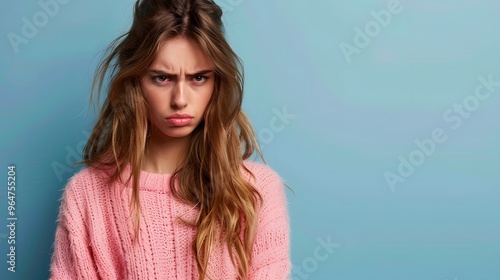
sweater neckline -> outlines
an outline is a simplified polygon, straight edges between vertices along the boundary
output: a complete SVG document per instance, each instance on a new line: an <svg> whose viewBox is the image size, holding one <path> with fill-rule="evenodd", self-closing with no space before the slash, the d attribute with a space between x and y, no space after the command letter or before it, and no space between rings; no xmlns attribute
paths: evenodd
<svg viewBox="0 0 500 280"><path fill-rule="evenodd" d="M164 193L170 192L170 179L173 174L167 173L157 173L146 171L141 169L140 173L139 184L139 189L148 191L158 191ZM124 176L125 181L131 173L131 168L130 164L127 164L122 173ZM132 187L132 180L127 185L127 187Z"/></svg>

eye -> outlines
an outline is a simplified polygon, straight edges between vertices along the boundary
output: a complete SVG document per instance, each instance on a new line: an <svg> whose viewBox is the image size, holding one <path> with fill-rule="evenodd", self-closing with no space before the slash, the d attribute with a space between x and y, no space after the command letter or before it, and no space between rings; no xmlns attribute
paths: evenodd
<svg viewBox="0 0 500 280"><path fill-rule="evenodd" d="M158 83L162 83L168 80L171 80L168 77L160 75L156 76L153 76L152 78L154 82Z"/></svg>
<svg viewBox="0 0 500 280"><path fill-rule="evenodd" d="M205 82L208 78L209 77L201 75L197 75L193 77L193 80L197 83L201 83Z"/></svg>

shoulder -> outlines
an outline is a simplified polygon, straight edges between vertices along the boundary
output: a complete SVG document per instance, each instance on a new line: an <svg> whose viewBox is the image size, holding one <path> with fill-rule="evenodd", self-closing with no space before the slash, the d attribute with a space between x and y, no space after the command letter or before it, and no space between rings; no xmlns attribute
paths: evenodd
<svg viewBox="0 0 500 280"><path fill-rule="evenodd" d="M63 191L61 198L59 220L63 219L67 226L71 225L80 231L84 229L80 225L88 222L100 212L109 198L110 192L109 180L112 169L98 169L94 167L86 166L69 178Z"/></svg>
<svg viewBox="0 0 500 280"><path fill-rule="evenodd" d="M109 170L102 170L88 166L83 168L68 179L62 195L62 203L61 207L65 206L74 209L73 207L83 208L90 203L96 203L102 197L104 192L110 188L107 188L110 176Z"/></svg>
<svg viewBox="0 0 500 280"><path fill-rule="evenodd" d="M244 161L244 165L249 171L253 173L254 177L253 177L246 171L243 172L250 182L259 193L262 199L259 203L258 219L259 227L258 231L275 230L279 230L288 231L288 203L285 191L286 187L282 179L277 172L267 165L261 163L246 161Z"/></svg>
<svg viewBox="0 0 500 280"><path fill-rule="evenodd" d="M253 182L251 183L261 184L276 183L277 181L281 182L282 180L281 178L272 168L265 164L246 160L242 163L249 171L243 170L244 175ZM251 174L248 173L250 170Z"/></svg>
<svg viewBox="0 0 500 280"><path fill-rule="evenodd" d="M110 171L108 170L102 170L92 167L88 166L83 168L72 176L68 180L67 184L65 188L65 192L80 192L85 190L94 189L98 189L99 186L105 184L109 181Z"/></svg>
<svg viewBox="0 0 500 280"><path fill-rule="evenodd" d="M243 167L243 173L246 179L256 188L259 193L265 197L276 197L276 196L280 197L284 196L284 185L283 180L276 171L267 165L262 163L250 161L244 161L243 164L248 170L247 172ZM248 174L249 170L252 174Z"/></svg>

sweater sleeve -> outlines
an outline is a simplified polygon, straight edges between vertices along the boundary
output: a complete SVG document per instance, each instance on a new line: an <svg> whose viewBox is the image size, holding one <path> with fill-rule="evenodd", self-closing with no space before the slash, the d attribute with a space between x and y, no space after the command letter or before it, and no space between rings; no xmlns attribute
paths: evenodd
<svg viewBox="0 0 500 280"><path fill-rule="evenodd" d="M257 187L261 194L263 199L263 203L259 213L259 224L253 248L252 263L249 279L253 280L270 279L276 280L289 279L291 274L290 248L289 239L289 219L287 209L287 202L285 192L284 185L281 179L276 173L266 166L263 166L264 171L261 176L257 180Z"/></svg>
<svg viewBox="0 0 500 280"><path fill-rule="evenodd" d="M50 280L67 279L99 279L96 267L94 263L92 250L90 244L85 225L85 217L82 213L78 204L78 196L75 190L75 178L72 178L66 187L63 194L59 212L58 223L55 235L54 250L50 267L51 273Z"/></svg>

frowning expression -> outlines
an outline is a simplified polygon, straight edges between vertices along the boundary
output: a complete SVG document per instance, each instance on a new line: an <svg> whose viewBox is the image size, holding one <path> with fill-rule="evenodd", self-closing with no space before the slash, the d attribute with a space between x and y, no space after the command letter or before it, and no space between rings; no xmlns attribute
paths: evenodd
<svg viewBox="0 0 500 280"><path fill-rule="evenodd" d="M202 122L205 110L210 100L214 90L214 73L210 61L195 42L185 37L176 37L165 42L160 48L153 63L142 77L141 84L144 96L149 106L148 117L151 123L151 138L167 140L173 138L187 137Z"/></svg>

